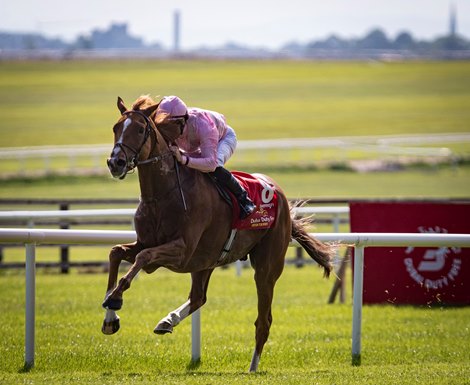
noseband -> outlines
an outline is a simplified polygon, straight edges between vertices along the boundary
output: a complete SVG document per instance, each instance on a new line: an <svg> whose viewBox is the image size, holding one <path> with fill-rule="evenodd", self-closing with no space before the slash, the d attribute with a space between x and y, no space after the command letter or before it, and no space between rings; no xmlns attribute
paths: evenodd
<svg viewBox="0 0 470 385"><path fill-rule="evenodd" d="M132 170L139 165L157 162L168 156L173 154L169 151L161 155L147 159L139 162L138 157L143 147L147 141L150 136L151 132L155 130L152 123L151 119L140 110L130 110L122 113L123 116L127 116L130 114L135 113L143 117L146 123L144 136L143 140L141 144L137 150L130 146L124 143L120 142L116 143L113 149L113 153L116 147L121 149L125 156L127 170L129 171ZM133 156L129 159L126 149L132 152ZM158 144L158 138L155 133L155 145Z"/></svg>

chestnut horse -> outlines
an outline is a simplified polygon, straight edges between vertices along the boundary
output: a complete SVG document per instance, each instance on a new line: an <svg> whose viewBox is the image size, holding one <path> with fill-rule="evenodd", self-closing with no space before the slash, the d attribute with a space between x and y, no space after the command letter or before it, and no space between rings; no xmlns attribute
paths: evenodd
<svg viewBox="0 0 470 385"><path fill-rule="evenodd" d="M256 371L264 345L267 341L272 321L271 308L275 283L283 271L286 251L292 238L298 241L308 254L324 268L324 275L328 276L332 268L331 262L335 247L320 242L309 235L304 227L302 220L294 218L289 203L280 187L269 177L255 174L271 184L279 196L276 222L271 228L260 230L239 230L227 255L221 260L221 253L231 232L232 209L221 197L214 184L207 174L177 164L163 135L165 127L156 124L157 103L146 96L138 98L129 111L119 97L117 105L121 115L114 127L114 147L107 164L113 177L123 179L127 173L137 167L141 193L141 199L134 218L137 241L133 243L113 246L109 256L109 277L106 296L102 306L107 310L102 330L106 334L114 334L119 328L119 318L115 312L122 307L124 291L129 288L133 279L141 269L150 274L162 266L179 273L191 273L192 283L188 301L170 313L158 323L153 332L159 334L171 333L174 327L205 303L209 280L216 267L249 257L254 269L258 300L258 315L255 323L256 331L256 343L249 371ZM132 264L127 273L118 281L118 267L124 259Z"/></svg>

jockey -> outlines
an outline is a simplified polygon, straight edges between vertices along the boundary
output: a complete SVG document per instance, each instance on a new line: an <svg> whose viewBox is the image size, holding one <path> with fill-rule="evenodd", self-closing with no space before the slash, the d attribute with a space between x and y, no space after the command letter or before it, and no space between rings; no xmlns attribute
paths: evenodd
<svg viewBox="0 0 470 385"><path fill-rule="evenodd" d="M243 219L249 216L256 208L248 196L246 191L224 166L235 150L237 143L235 131L226 124L225 117L221 114L213 111L192 107L188 108L184 102L176 96L167 96L162 99L157 110L156 123L162 130L163 135L173 143L170 148L179 163L186 166L212 175L236 197L240 207L240 217Z"/></svg>

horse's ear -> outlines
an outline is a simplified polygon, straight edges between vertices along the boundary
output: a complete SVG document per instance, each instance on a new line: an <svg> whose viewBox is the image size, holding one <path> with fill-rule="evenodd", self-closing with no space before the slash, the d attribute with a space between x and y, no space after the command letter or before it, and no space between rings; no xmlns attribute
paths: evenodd
<svg viewBox="0 0 470 385"><path fill-rule="evenodd" d="M127 108L125 106L123 101L121 97L118 96L117 102L117 106L121 113L122 114L127 111Z"/></svg>
<svg viewBox="0 0 470 385"><path fill-rule="evenodd" d="M160 103L158 103L153 105L152 105L143 110L144 114L149 117L151 116L154 111L156 111Z"/></svg>

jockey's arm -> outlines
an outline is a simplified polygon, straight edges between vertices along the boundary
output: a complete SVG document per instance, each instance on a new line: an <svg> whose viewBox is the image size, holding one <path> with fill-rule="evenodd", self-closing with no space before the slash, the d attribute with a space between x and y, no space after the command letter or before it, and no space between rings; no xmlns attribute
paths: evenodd
<svg viewBox="0 0 470 385"><path fill-rule="evenodd" d="M219 137L217 129L214 124L208 124L205 122L200 124L197 131L200 137L200 146L198 154L193 157L191 153L184 154L182 163L185 164L189 155L189 160L186 166L205 172L213 172L218 165L217 156L217 150L219 141Z"/></svg>

